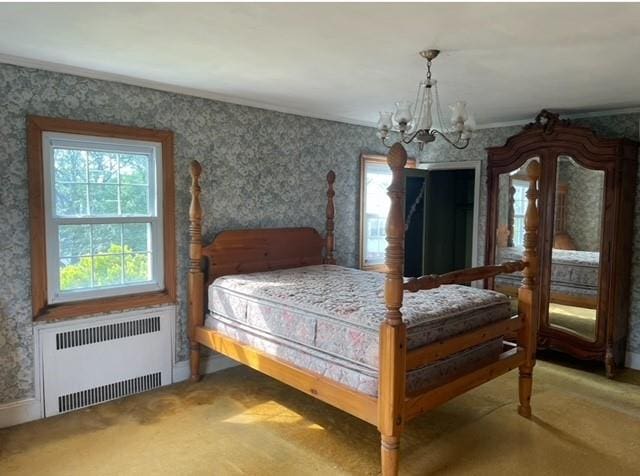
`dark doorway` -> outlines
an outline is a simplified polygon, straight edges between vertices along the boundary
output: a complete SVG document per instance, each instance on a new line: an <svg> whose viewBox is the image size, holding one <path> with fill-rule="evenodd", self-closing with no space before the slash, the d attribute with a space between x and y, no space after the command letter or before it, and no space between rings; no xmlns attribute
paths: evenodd
<svg viewBox="0 0 640 476"><path fill-rule="evenodd" d="M474 169L442 170L409 169L405 171L406 181L405 221L406 225L405 244L405 276L412 277L428 274L439 274L472 266L473 222L475 174Z"/></svg>

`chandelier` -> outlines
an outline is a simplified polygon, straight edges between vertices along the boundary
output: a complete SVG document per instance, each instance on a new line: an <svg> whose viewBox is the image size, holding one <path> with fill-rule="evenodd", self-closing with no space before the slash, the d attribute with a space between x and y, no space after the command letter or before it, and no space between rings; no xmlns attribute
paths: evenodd
<svg viewBox="0 0 640 476"><path fill-rule="evenodd" d="M468 146L475 124L473 117L467 110L466 101L458 101L452 106L448 106L451 110L451 126L447 130L443 126L444 122L439 99L437 81L432 79L431 68L432 61L438 56L441 50L429 49L419 52L420 56L426 59L427 72L426 79L419 83L414 105L409 101L397 101L395 113L381 111L377 126L378 130L377 135L386 147L390 147L386 140L391 132L399 133L402 143L407 144L414 142L418 144L419 150L423 150L425 144L435 141L438 135L454 147L461 150ZM437 122L439 128L434 128L434 105Z"/></svg>

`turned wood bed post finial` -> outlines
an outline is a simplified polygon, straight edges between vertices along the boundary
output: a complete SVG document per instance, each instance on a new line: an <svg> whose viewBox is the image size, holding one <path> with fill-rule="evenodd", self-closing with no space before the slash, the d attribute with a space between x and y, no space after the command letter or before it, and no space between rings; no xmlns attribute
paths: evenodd
<svg viewBox="0 0 640 476"><path fill-rule="evenodd" d="M326 219L325 256L323 262L326 264L331 264L335 265L336 261L334 256L335 248L334 222L335 214L335 208L334 199L335 195L334 184L336 177L334 170L330 170L327 175L327 196Z"/></svg>
<svg viewBox="0 0 640 476"><path fill-rule="evenodd" d="M191 201L189 211L189 233L190 237L189 250L190 265L189 263L188 296L189 331L191 380L196 381L200 379L200 347L195 338L195 331L197 327L203 325L204 313L203 305L204 277L201 264L202 254L202 210L200 200L201 189L199 181L202 170L199 161L193 160L190 165L190 172L192 180L191 191Z"/></svg>
<svg viewBox="0 0 640 476"><path fill-rule="evenodd" d="M533 159L526 168L529 184L526 195L528 202L524 220L525 226L523 260L527 265L522 273L523 277L521 286L518 293L519 306L519 314L524 322L519 333L519 345L525 350L525 361L519 368L519 398L520 404L518 408L519 414L527 418L531 417L531 403L533 369L535 365L535 359L537 339L539 311L538 307L539 267L537 250L538 242L539 215L537 201L539 196L538 185L540 174L540 163Z"/></svg>
<svg viewBox="0 0 640 476"><path fill-rule="evenodd" d="M392 173L392 180L387 192L390 199L390 208L386 225L386 234L387 246L385 256L385 262L387 269L385 285L385 299L387 308L386 321L393 325L399 325L402 321L400 310L402 303L403 266L404 262L404 245L405 225L404 221L405 183L404 171L407 161L407 154L404 148L400 143L396 143L391 148L388 155L387 161Z"/></svg>
<svg viewBox="0 0 640 476"><path fill-rule="evenodd" d="M404 221L405 189L404 169L407 161L407 153L399 142L391 147L387 157L387 162L391 170L392 178L388 191L390 206L386 227L386 239L388 244L385 255L386 275L384 291L386 310L385 318L380 329L379 379L378 406L378 428L381 434L381 459L383 476L394 476L398 475L399 453L399 443L404 423L403 419L405 392L406 364L406 327L402 319L401 309L403 300L403 278L405 225Z"/></svg>

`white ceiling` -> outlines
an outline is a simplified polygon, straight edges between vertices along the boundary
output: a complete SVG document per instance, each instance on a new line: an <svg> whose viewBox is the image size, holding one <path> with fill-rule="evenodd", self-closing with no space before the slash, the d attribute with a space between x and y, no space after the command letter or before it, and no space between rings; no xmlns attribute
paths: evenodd
<svg viewBox="0 0 640 476"><path fill-rule="evenodd" d="M480 124L531 119L543 106L570 113L640 106L640 4L365 4L246 4L0 4L0 61L19 63L28 60L75 67L120 76L123 82L153 81L158 87L301 114L358 123L375 123L378 110L390 110L397 99L413 99L417 82L424 76L424 64L416 52L430 47L444 50L434 64L434 77L439 80L443 105L460 98L467 99Z"/></svg>

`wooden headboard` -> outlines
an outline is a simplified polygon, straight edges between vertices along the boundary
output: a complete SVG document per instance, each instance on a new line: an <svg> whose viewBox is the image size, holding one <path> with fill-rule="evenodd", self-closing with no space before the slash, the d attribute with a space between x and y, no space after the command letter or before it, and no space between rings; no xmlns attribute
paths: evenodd
<svg viewBox="0 0 640 476"><path fill-rule="evenodd" d="M202 239L202 217L200 177L202 170L200 163L194 160L191 164L190 171L192 179L191 202L189 212L190 255L189 282L190 315L202 312L201 304L206 302L206 289L213 280L224 275L265 271L318 264L336 264L334 253L335 249L334 226L335 211L334 198L335 173L331 170L327 175L326 235L323 239L315 229L306 227L289 228L256 229L225 231L218 234L210 244L203 246Z"/></svg>
<svg viewBox="0 0 640 476"><path fill-rule="evenodd" d="M323 252L325 241L314 228L274 228L270 229L256 229L225 231L217 235L211 244L203 248L202 255L208 259L205 286L207 286L217 278L225 275L257 272L320 264L324 263Z"/></svg>

